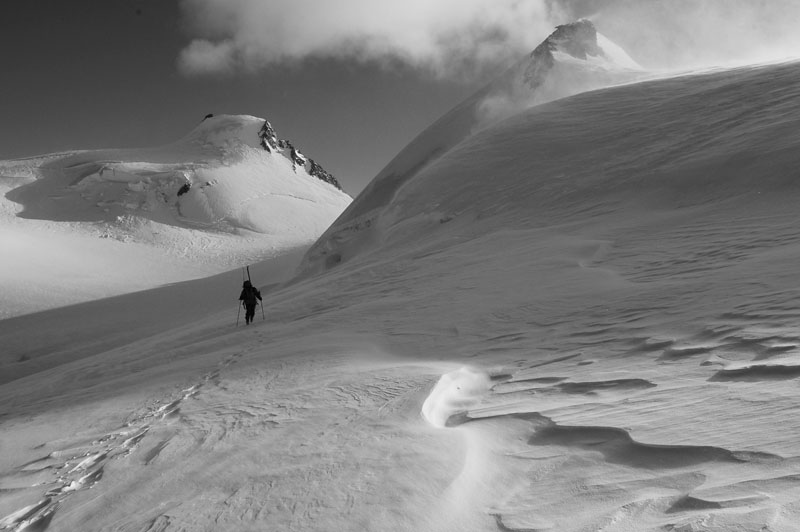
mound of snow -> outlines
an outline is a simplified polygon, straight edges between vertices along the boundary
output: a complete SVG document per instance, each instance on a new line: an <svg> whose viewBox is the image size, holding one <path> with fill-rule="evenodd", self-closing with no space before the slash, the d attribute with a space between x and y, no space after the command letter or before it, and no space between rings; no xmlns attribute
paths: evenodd
<svg viewBox="0 0 800 532"><path fill-rule="evenodd" d="M701 94L681 77L661 82L647 81L574 96L540 105L475 134L412 175L392 175L397 184L377 178L307 253L300 270L304 274L320 271L377 249L415 244L438 238L476 238L499 227L545 227L603 209L613 210L624 194L636 194L629 208L637 211L676 205L695 205L745 194L782 190L792 182L794 154L783 106L775 106L770 112L758 111L758 102L769 103L769 96L757 92L762 70L756 67L749 73L727 72L706 79ZM775 76L792 77L790 67L774 71ZM742 112L741 101L752 101L753 112ZM675 100L687 110L679 115L674 112ZM716 114L707 108L707 100L713 100Z"/></svg>
<svg viewBox="0 0 800 532"><path fill-rule="evenodd" d="M448 420L453 416L463 412L473 405L478 403L482 395L486 394L490 387L490 380L486 373L472 368L465 367L443 375L424 402L421 411L424 418L435 427L443 428L448 425Z"/></svg>

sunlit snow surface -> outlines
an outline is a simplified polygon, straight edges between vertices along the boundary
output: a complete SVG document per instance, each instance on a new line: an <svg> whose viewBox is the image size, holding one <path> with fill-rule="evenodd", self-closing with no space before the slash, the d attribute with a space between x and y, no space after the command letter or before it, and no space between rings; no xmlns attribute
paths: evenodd
<svg viewBox="0 0 800 532"><path fill-rule="evenodd" d="M266 263L253 270L256 283L264 287L266 317L247 327L236 323L237 272L215 278L0 322L2 375L15 377L0 388L0 530L217 531L378 531L794 531L800 518L800 424L797 419L800 370L800 296L798 292L800 167L800 65L795 63L668 79L589 93L537 107L466 139L375 205L374 222L338 235L326 256L307 256L304 271L320 270L284 285L270 287L288 267Z"/></svg>

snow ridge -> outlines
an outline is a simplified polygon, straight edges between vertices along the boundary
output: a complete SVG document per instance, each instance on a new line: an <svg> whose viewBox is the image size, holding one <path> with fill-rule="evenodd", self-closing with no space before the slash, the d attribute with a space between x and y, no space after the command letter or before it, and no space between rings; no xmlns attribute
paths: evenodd
<svg viewBox="0 0 800 532"><path fill-rule="evenodd" d="M478 132L531 107L579 93L638 80L648 75L618 46L598 33L591 21L582 20L560 26L536 49L485 87L447 113L419 135L383 169L313 246L303 263L302 272L306 274L322 270L342 262L350 254L348 242L356 235L373 232L377 218L389 204L398 190L460 143L465 141Z"/></svg>

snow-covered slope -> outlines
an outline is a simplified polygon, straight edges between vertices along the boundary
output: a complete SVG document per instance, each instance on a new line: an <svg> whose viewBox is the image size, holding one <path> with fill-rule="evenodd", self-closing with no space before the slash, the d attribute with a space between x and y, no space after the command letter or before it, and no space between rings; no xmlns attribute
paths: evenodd
<svg viewBox="0 0 800 532"><path fill-rule="evenodd" d="M306 245L320 235L351 201L334 178L284 139L280 141L268 121L250 116L208 116L186 136L173 144L154 148L80 151L0 162L0 187L4 227L0 232L9 269L0 279L0 292L19 303L14 313L29 311L218 272L278 253L283 249ZM131 271L131 254L149 258ZM166 254L178 259L172 267L161 259ZM13 288L21 283L27 287L27 294ZM98 267L87 266L91 255ZM41 292L31 295L30 286Z"/></svg>
<svg viewBox="0 0 800 532"><path fill-rule="evenodd" d="M124 217L135 217L183 227L200 227L223 231L247 230L259 233L296 236L302 239L324 227L331 213L347 204L348 198L329 174L330 184L310 174L312 164L289 143L277 139L268 121L250 116L208 116L184 138L167 146L145 149L84 151L6 162L1 165L3 176L33 181L8 192L7 197L23 206L20 217L52 220L112 222Z"/></svg>
<svg viewBox="0 0 800 532"><path fill-rule="evenodd" d="M1 321L0 452L0 529L58 532L76 530L196 531L217 530L478 531L795 531L800 517L800 423L797 419L800 342L797 277L800 144L800 64L794 63L659 80L586 93L539 106L471 136L404 183L374 222L373 240L355 240L351 258L337 268L265 289L265 320L235 328L237 274ZM292 266L263 264L254 278L262 287Z"/></svg>
<svg viewBox="0 0 800 532"><path fill-rule="evenodd" d="M365 238L364 230L370 230L376 217L390 202L397 190L453 147L478 131L535 105L594 89L626 83L649 76L619 47L598 33L590 21L583 20L560 26L527 57L523 58L491 83L447 113L419 135L382 170L315 244L303 266L308 271L318 271L328 265L335 264L347 257L346 244L355 234Z"/></svg>

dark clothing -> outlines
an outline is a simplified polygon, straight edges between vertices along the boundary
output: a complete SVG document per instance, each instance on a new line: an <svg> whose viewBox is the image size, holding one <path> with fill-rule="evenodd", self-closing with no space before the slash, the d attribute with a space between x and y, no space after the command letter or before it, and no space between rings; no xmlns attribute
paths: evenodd
<svg viewBox="0 0 800 532"><path fill-rule="evenodd" d="M255 308L262 299L260 291L251 285L249 281L245 281L239 298L246 310L246 323L248 324L253 321L255 313Z"/></svg>

